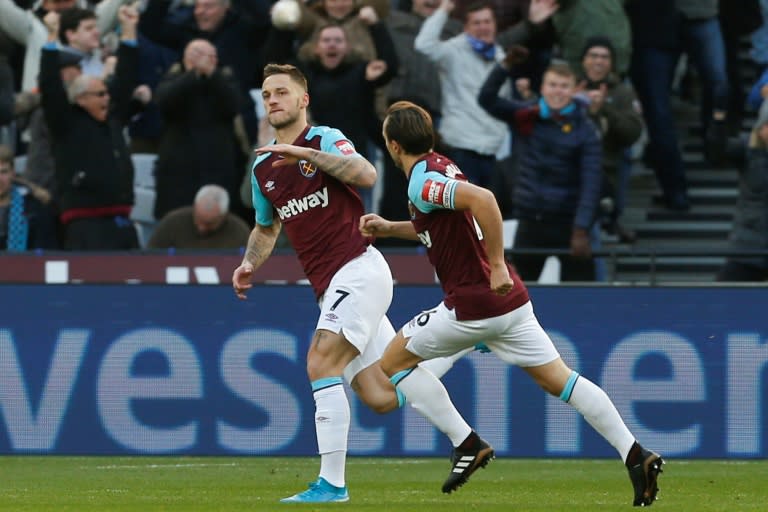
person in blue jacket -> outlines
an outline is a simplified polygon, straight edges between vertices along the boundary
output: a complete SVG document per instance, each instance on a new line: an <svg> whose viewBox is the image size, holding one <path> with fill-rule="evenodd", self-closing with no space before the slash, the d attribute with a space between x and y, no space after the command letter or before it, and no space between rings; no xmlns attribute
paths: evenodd
<svg viewBox="0 0 768 512"><path fill-rule="evenodd" d="M515 133L513 153L517 165L513 197L514 213L519 223L514 245L515 249L570 249L570 254L561 258L561 280L566 281L591 281L595 279L595 269L591 251L589 232L597 214L602 180L602 148L599 132L588 116L587 107L574 99L576 88L576 74L566 63L552 63L545 72L538 100L522 102L499 97L499 90L509 76L514 52L505 62L494 67L483 84L478 99L480 105L492 115L509 123ZM524 280L537 280L546 258L547 254L514 254L513 259L519 273Z"/></svg>

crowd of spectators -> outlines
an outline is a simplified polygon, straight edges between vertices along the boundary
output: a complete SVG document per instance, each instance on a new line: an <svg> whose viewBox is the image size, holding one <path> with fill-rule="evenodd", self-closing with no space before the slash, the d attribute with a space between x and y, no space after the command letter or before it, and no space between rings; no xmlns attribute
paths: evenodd
<svg viewBox="0 0 768 512"><path fill-rule="evenodd" d="M116 250L141 248L130 218L134 201L132 154L155 154L155 219L173 216L192 226L198 192L224 191L227 206L219 211L253 225L251 206L240 200L254 146L271 139L268 126L259 123L259 88L265 63L294 63L308 76L311 123L339 128L380 169L378 195L365 197L367 206L392 219L408 219L404 180L382 148L381 119L386 106L403 98L421 105L433 115L439 132L438 150L453 159L472 182L494 191L506 217L520 220L515 247L571 249L563 264L564 280L595 279L592 251L604 231L629 244L638 237L621 222L633 165L632 155L641 154L656 176L664 207L679 213L691 208L673 104L681 54L700 79L699 112L706 159L714 168L728 164L727 140L739 130L745 114L757 112L768 94L768 70L755 84L745 84L737 48L751 35L751 56L760 67L768 65L768 28L763 22L767 1L681 0L281 0L294 3L296 17L272 16L273 0L0 0L0 249ZM750 173L768 173L764 163L764 115L746 154ZM524 277L534 279L543 260L519 255L515 261ZM192 240L190 247L204 247L211 236Z"/></svg>

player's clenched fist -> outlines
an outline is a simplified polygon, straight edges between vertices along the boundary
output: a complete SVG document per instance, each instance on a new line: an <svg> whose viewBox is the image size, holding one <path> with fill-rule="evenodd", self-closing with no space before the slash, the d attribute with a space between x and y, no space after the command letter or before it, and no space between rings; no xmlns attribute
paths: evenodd
<svg viewBox="0 0 768 512"><path fill-rule="evenodd" d="M388 221L375 214L367 214L360 217L359 228L361 234L368 237L381 235L383 231L386 231Z"/></svg>

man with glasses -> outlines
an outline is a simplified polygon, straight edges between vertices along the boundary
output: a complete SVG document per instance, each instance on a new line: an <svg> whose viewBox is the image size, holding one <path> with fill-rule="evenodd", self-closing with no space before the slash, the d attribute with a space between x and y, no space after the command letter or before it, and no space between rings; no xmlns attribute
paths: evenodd
<svg viewBox="0 0 768 512"><path fill-rule="evenodd" d="M48 43L42 48L40 86L45 117L51 136L58 188L61 221L64 227L64 248L71 250L118 250L139 248L137 235L129 216L133 203L133 168L122 132L130 116L129 102L136 83L137 58L136 29L139 14L134 7L122 6L118 14L121 30L121 43L118 50L118 61L110 92L101 78L85 75L76 78L65 88L59 69L59 51L56 42L59 31L59 13L49 12L44 19L48 32Z"/></svg>

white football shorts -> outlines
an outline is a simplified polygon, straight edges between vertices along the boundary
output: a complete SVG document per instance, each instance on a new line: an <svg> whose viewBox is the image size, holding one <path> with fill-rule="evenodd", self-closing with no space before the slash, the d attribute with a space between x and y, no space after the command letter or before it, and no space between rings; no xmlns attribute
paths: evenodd
<svg viewBox="0 0 768 512"><path fill-rule="evenodd" d="M404 337L408 339L406 348L413 353L425 359L448 356L481 342L486 344L499 358L508 363L523 367L540 366L561 357L551 340L539 323L533 311L533 307L530 301L519 308L500 316L479 320L460 321L456 319L455 312L446 308L442 302L435 308L422 312L407 323L402 329Z"/></svg>
<svg viewBox="0 0 768 512"><path fill-rule="evenodd" d="M374 246L369 246L365 252L342 267L333 277L320 302L321 311L316 328L342 334L361 353L345 368L344 377L350 383L357 373L380 359L383 350L396 333L385 314L391 304L393 292L393 282L390 268L381 253Z"/></svg>

